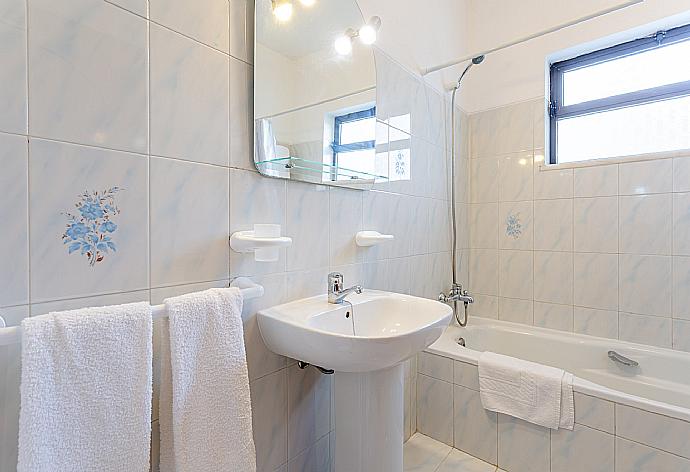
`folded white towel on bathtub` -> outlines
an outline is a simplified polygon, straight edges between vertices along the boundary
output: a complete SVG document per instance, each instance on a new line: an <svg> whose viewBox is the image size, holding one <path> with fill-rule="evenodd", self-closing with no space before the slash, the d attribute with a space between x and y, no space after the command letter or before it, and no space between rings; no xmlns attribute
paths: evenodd
<svg viewBox="0 0 690 472"><path fill-rule="evenodd" d="M161 472L232 471L252 472L256 471L255 448L253 440L251 406L246 355L243 336L242 308L243 302L242 294L235 288L217 288L164 300L169 317L163 322L169 326L161 334L161 378L159 411Z"/></svg>
<svg viewBox="0 0 690 472"><path fill-rule="evenodd" d="M22 324L22 361L18 472L62 472L85 471L114 472L148 472L150 452L152 381L152 323L151 308L147 302L124 305L83 309L54 313L25 319Z"/></svg>
<svg viewBox="0 0 690 472"><path fill-rule="evenodd" d="M574 425L573 375L560 369L490 352L483 352L479 359L479 373L480 395L483 407L488 410L505 414L539 425L553 429L563 428L572 430Z"/></svg>

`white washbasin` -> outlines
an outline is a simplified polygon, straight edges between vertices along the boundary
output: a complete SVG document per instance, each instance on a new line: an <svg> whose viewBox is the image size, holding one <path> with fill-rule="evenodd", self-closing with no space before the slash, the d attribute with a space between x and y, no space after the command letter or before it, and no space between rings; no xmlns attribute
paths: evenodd
<svg viewBox="0 0 690 472"><path fill-rule="evenodd" d="M352 294L346 298L352 305L346 303L342 305L328 304L326 295L303 299L262 310L258 313L258 324L265 343L274 352L321 367L341 372L366 372L384 369L395 365L421 351L437 340L452 317L452 308L437 301L401 294L369 290L365 290L362 294Z"/></svg>

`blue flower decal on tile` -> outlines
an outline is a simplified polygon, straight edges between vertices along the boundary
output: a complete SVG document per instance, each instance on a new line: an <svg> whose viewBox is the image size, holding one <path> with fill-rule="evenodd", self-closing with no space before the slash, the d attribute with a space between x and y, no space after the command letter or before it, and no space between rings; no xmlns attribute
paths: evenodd
<svg viewBox="0 0 690 472"><path fill-rule="evenodd" d="M87 258L91 267L104 260L106 254L116 251L117 247L112 238L118 227L113 220L120 212L115 202L117 193L123 190L117 186L104 191L86 191L80 195L79 199L75 204L76 211L72 213L66 211L67 222L66 229L62 237L63 244L67 245L69 254L77 252Z"/></svg>
<svg viewBox="0 0 690 472"><path fill-rule="evenodd" d="M511 212L506 219L506 235L513 238L517 240L521 236L522 232L522 226L519 217L519 213L515 214Z"/></svg>

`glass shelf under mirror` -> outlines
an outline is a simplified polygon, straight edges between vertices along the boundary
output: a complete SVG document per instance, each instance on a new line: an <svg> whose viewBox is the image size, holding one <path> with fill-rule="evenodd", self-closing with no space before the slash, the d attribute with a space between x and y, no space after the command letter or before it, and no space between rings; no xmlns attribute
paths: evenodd
<svg viewBox="0 0 690 472"><path fill-rule="evenodd" d="M361 187L388 180L388 176L360 171L340 166L294 157L284 157L255 162L257 166L263 174L275 177L292 178L299 177L299 180L317 183L328 183L334 185L354 186Z"/></svg>

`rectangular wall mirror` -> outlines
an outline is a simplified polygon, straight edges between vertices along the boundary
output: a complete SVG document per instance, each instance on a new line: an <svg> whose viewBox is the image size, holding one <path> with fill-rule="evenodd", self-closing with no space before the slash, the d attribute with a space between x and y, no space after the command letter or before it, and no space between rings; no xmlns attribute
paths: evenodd
<svg viewBox="0 0 690 472"><path fill-rule="evenodd" d="M377 17L365 20L355 0L257 0L255 11L254 128L254 159L257 170L265 176L369 190L374 183L387 180L388 168L387 154L377 158L376 143L376 69L372 47L381 22Z"/></svg>

